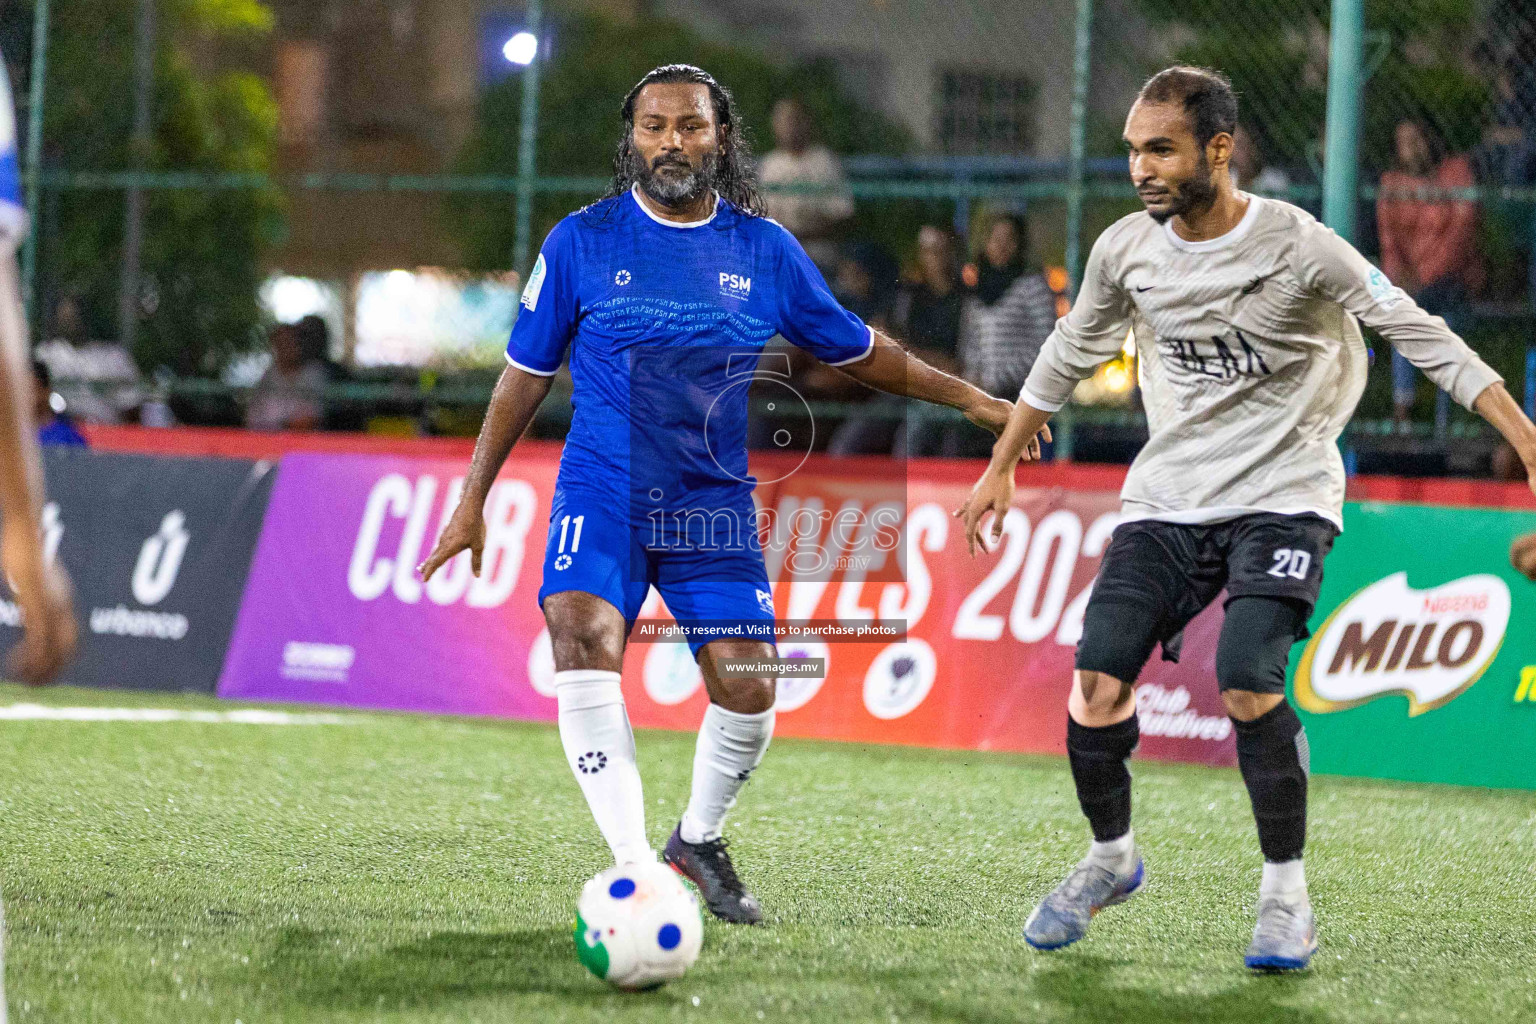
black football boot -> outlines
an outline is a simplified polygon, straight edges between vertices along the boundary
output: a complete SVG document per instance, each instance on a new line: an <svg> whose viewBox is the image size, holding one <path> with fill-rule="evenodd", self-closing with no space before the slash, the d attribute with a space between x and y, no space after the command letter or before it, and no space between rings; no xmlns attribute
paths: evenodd
<svg viewBox="0 0 1536 1024"><path fill-rule="evenodd" d="M710 912L719 919L728 923L759 924L762 920L762 911L757 900L739 880L728 852L726 839L720 838L696 844L682 840L679 826L670 836L663 853L664 861L696 886Z"/></svg>

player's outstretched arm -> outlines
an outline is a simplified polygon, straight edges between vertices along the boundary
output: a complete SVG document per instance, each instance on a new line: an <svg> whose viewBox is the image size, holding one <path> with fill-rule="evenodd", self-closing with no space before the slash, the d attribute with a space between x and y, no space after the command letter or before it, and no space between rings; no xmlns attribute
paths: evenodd
<svg viewBox="0 0 1536 1024"><path fill-rule="evenodd" d="M48 683L73 656L77 635L68 578L60 568L48 564L43 553L39 524L43 499L42 473L31 414L31 376L27 363L27 331L20 300L14 256L0 255L0 567L9 579L23 616L23 637L10 654L9 669L17 678L32 684Z"/></svg>
<svg viewBox="0 0 1536 1024"><path fill-rule="evenodd" d="M1040 457L1040 439L1048 441L1052 438L1047 423L1051 413L1034 407L1021 398L1015 405L1004 430L994 445L991 461L964 504L952 514L964 522L968 548L973 559L981 540L981 520L990 511L994 516L990 532L992 544L1000 538L1004 517L1011 505L1014 492L1014 470L1021 460L1034 461Z"/></svg>
<svg viewBox="0 0 1536 1024"><path fill-rule="evenodd" d="M1502 383L1494 383L1485 388L1476 398L1473 408L1488 422L1512 445L1526 467L1532 490L1536 492L1536 427L1510 395Z"/></svg>
<svg viewBox="0 0 1536 1024"><path fill-rule="evenodd" d="M837 367L844 373L875 389L892 394L910 397L962 411L970 421L996 434L1001 433L1012 409L1011 402L993 397L966 381L928 364L879 331L874 331L871 351L863 360Z"/></svg>
<svg viewBox="0 0 1536 1024"><path fill-rule="evenodd" d="M524 433L538 407L550 390L554 378L527 372L510 364L503 372L494 390L475 448L458 505L431 553L417 569L425 582L444 564L462 551L470 550L473 574L479 576L485 537L483 511L485 502L496 477L518 438Z"/></svg>

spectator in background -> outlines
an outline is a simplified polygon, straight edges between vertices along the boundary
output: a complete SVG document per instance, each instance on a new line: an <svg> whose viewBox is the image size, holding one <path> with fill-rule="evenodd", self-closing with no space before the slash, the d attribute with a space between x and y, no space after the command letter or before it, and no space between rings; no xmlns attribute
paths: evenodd
<svg viewBox="0 0 1536 1024"><path fill-rule="evenodd" d="M869 321L891 334L927 362L947 372L959 374L958 348L963 289L959 276L953 236L947 229L926 225L918 231L918 261L914 272L897 288L892 307L872 303ZM868 402L870 414L848 420L835 433L828 450L837 455L890 453L902 458L909 454L949 454L950 424L921 417L906 419L906 400L896 396L877 395ZM894 269L882 253L875 280L895 279ZM859 310L858 298L851 299L837 292L847 308ZM842 282L844 274L840 263L838 278Z"/></svg>
<svg viewBox="0 0 1536 1024"><path fill-rule="evenodd" d="M889 332L898 283L899 269L895 261L878 245L867 242L852 242L842 247L836 258L831 286L834 295L844 307L858 316L867 324L883 332Z"/></svg>
<svg viewBox="0 0 1536 1024"><path fill-rule="evenodd" d="M1249 192L1286 198L1291 185L1291 180L1288 174L1278 167L1267 165L1262 151L1253 135L1244 127L1240 125L1233 137L1233 149L1229 164L1237 188Z"/></svg>
<svg viewBox="0 0 1536 1024"><path fill-rule="evenodd" d="M331 357L331 332L326 320L317 314L309 314L295 324L302 359L307 363L317 363L322 370L327 385L344 384L352 378L346 367ZM364 430L366 423L365 409L361 404L351 401L333 399L323 402L322 427L327 430Z"/></svg>
<svg viewBox="0 0 1536 1024"><path fill-rule="evenodd" d="M962 322L960 353L965 378L996 397L1016 398L1045 340L1054 328L1057 317L1056 297L1043 274L1031 264L1028 249L1028 225L1021 216L1007 214L994 218L983 236L983 246L975 264L965 267L964 280L968 290Z"/></svg>
<svg viewBox="0 0 1536 1024"><path fill-rule="evenodd" d="M898 291L893 319L896 336L928 363L951 373L959 373L958 357L963 299L963 285L960 277L953 233L942 227L926 225L919 229L917 242L918 256L916 271Z"/></svg>
<svg viewBox="0 0 1536 1024"><path fill-rule="evenodd" d="M325 320L317 314L310 314L305 316L294 325L302 359L306 362L318 363L331 384L347 379L347 370L330 356L330 330Z"/></svg>
<svg viewBox="0 0 1536 1024"><path fill-rule="evenodd" d="M313 359L306 359L297 325L278 324L271 331L268 338L274 360L251 393L245 422L249 429L269 431L288 430L313 430L322 426L322 398L327 382L324 365Z"/></svg>
<svg viewBox="0 0 1536 1024"><path fill-rule="evenodd" d="M1444 318L1453 331L1464 332L1469 297L1481 280L1476 244L1478 208L1473 201L1444 196L1444 190L1466 188L1475 184L1471 163L1465 156L1447 156L1437 135L1421 122L1404 119L1395 128L1395 167L1382 175L1376 206L1382 270L1394 284L1403 288L1426 311ZM1406 425L1416 394L1418 375L1412 364L1395 350L1392 356L1394 416L1399 425ZM1442 394L1439 399L1443 416L1448 398Z"/></svg>
<svg viewBox="0 0 1536 1024"><path fill-rule="evenodd" d="M1498 69L1493 78L1493 103L1490 118L1474 156L1475 170L1479 179L1492 183L1518 187L1529 184L1536 176L1530 126L1536 110L1527 105L1531 102L1529 86L1522 88L1522 81L1528 82L1531 74L1528 68L1517 69L1506 66Z"/></svg>
<svg viewBox="0 0 1536 1024"><path fill-rule="evenodd" d="M796 349L791 352L795 387L803 396L865 406L871 415L853 414L833 431L826 450L835 455L878 454L890 453L904 398L874 393L848 376ZM842 245L833 269L831 289L838 302L874 329L890 334L893 308L899 271L896 262L879 246L865 241Z"/></svg>
<svg viewBox="0 0 1536 1024"><path fill-rule="evenodd" d="M82 301L75 293L65 292L53 305L42 340L34 349L33 355L47 366L54 391L64 399L74 419L84 422L113 424L125 421L136 421L147 396L137 365L128 349L117 342L93 341Z"/></svg>
<svg viewBox="0 0 1536 1024"><path fill-rule="evenodd" d="M53 445L69 447L87 447L88 443L67 412L64 399L53 391L51 374L46 364L34 358L31 363L33 387L33 414L38 427L38 444L43 445Z"/></svg>
<svg viewBox="0 0 1536 1024"><path fill-rule="evenodd" d="M774 107L772 118L776 147L761 159L758 170L760 182L764 184L769 215L794 235L814 262L826 272L836 259L838 229L853 215L853 206L840 161L828 148L814 141L812 119L802 101L792 97L780 100ZM773 188L782 185L819 185L828 187L828 191L805 193L775 192Z"/></svg>

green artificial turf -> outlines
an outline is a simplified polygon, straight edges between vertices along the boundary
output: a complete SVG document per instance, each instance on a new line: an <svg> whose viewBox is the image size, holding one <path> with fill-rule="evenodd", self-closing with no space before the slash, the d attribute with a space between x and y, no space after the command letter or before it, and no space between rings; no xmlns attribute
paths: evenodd
<svg viewBox="0 0 1536 1024"><path fill-rule="evenodd" d="M1087 838L1062 760L778 741L741 801L729 830L742 874L762 898L770 926L753 930L708 923L704 952L690 976L661 990L636 996L611 991L576 963L570 933L577 891L608 859L550 727L369 714L348 725L0 722L0 867L7 924L6 983L12 1022L163 1021L875 1021L1312 1022L1536 1020L1536 795L1314 778L1309 872L1323 947L1305 977L1252 977L1241 968L1260 868L1246 798L1236 771L1139 764L1136 777L1137 827L1151 882L1142 895L1099 916L1087 940L1055 955L1032 952L1018 935L1032 904L1080 855ZM652 835L659 846L679 815L692 759L691 735L647 733L638 736ZM228 708L211 701L171 696L4 689L0 703Z"/></svg>

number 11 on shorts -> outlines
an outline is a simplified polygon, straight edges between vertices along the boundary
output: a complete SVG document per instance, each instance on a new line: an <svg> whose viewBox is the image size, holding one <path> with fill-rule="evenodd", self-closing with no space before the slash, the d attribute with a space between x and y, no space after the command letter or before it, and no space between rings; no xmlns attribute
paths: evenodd
<svg viewBox="0 0 1536 1024"><path fill-rule="evenodd" d="M574 523L574 534L571 538L570 553L575 554L579 549L585 515L573 517L566 515L561 518L561 530L557 554L565 554L567 540L571 525Z"/></svg>

